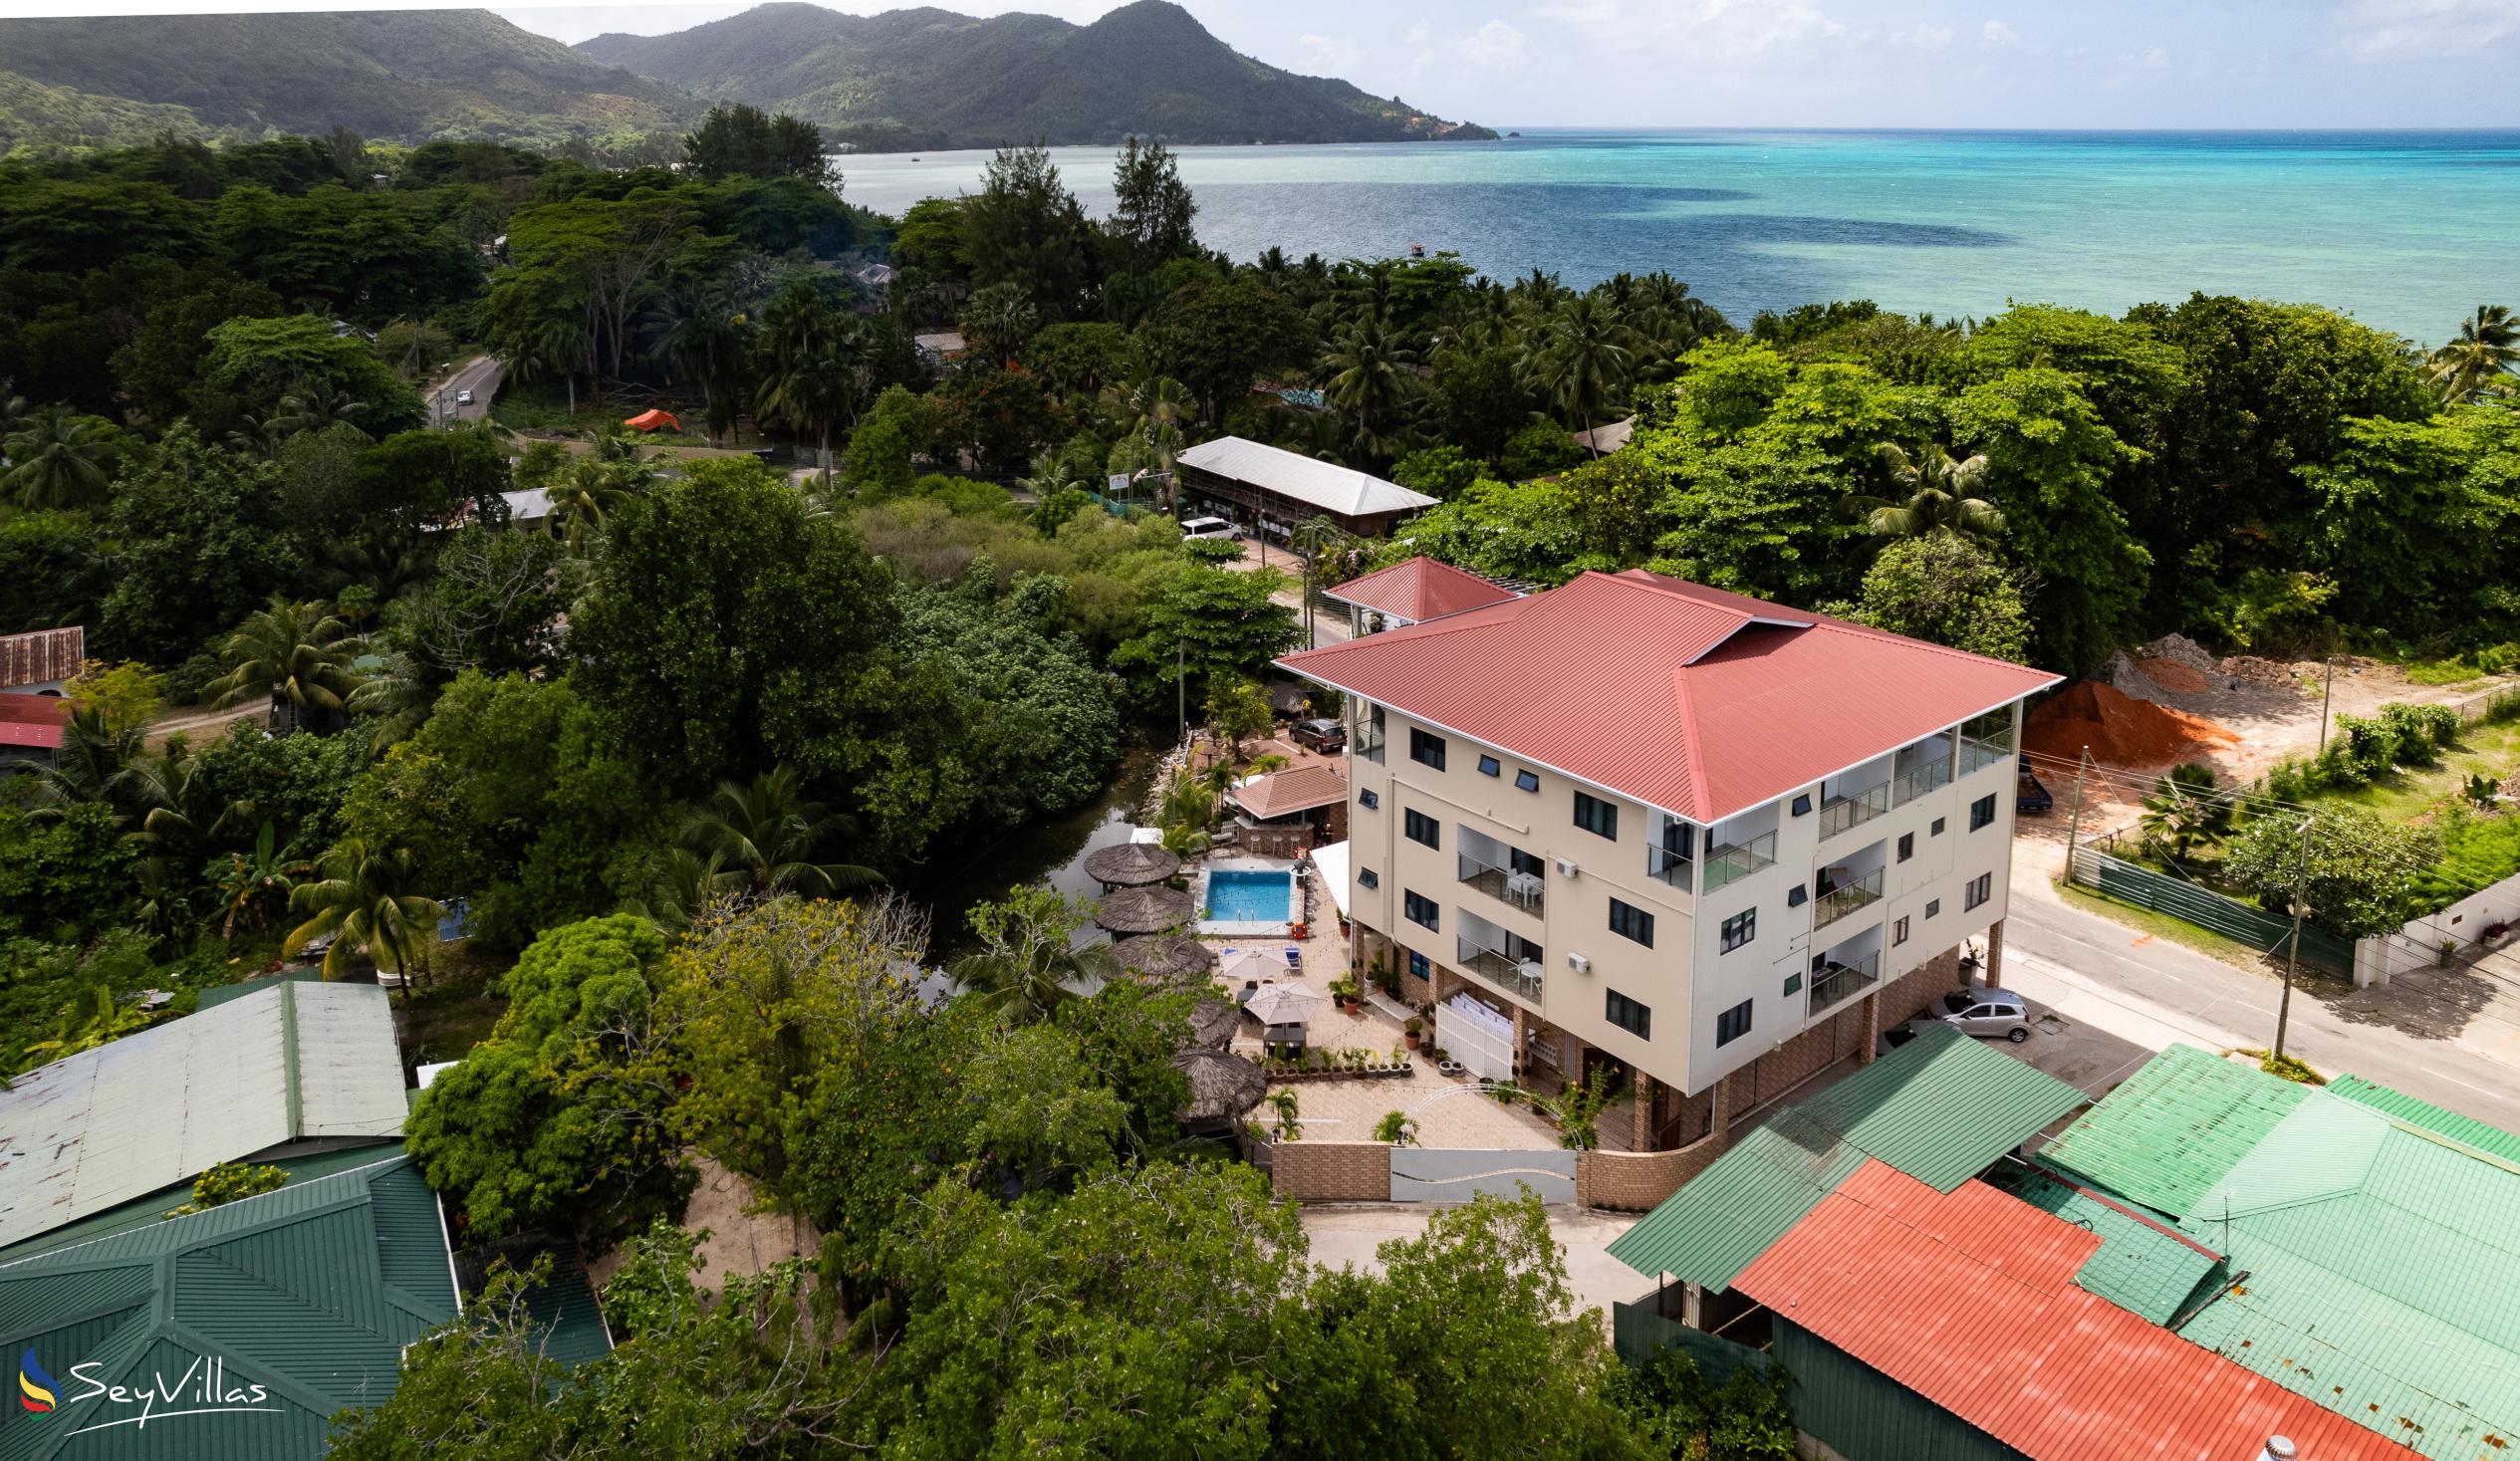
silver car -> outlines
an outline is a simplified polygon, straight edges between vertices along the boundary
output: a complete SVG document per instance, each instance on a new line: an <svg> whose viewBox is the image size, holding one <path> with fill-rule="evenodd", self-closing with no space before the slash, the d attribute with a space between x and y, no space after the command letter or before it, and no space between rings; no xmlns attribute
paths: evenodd
<svg viewBox="0 0 2520 1461"><path fill-rule="evenodd" d="M2027 1040L2032 1030L2026 1002L2018 995L1998 988L1962 989L1940 996L1919 1019L1934 1019L1978 1038L2002 1038L2016 1045Z"/></svg>

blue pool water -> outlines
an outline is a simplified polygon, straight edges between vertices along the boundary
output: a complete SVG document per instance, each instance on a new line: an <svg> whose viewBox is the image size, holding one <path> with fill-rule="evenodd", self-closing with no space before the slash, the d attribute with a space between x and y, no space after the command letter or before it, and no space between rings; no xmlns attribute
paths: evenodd
<svg viewBox="0 0 2520 1461"><path fill-rule="evenodd" d="M1285 923L1291 921L1292 882L1288 872L1264 870L1218 869L1209 872L1207 886L1208 918L1218 922Z"/></svg>

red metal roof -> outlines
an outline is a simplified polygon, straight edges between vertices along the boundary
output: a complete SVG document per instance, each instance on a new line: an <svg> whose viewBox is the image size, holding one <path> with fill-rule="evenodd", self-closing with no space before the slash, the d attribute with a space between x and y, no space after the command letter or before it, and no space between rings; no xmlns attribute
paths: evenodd
<svg viewBox="0 0 2520 1461"><path fill-rule="evenodd" d="M2073 1276L2102 1240L2094 1233L1973 1180L1946 1196L1879 1161L1870 1161L1735 1280L1732 1288L2032 1458L2157 1458L2161 1461L2248 1461L2270 1434L2289 1436L2310 1461L2413 1461L2417 1453L2078 1287Z"/></svg>
<svg viewBox="0 0 2520 1461"><path fill-rule="evenodd" d="M2057 675L1639 571L1586 575L1554 590L1289 656L1279 662L1293 671L1693 821L1711 824L2057 682Z"/></svg>
<svg viewBox="0 0 2520 1461"><path fill-rule="evenodd" d="M1343 763L1325 760L1309 762L1255 778L1228 792L1228 799L1258 820L1265 821L1346 801L1349 786Z"/></svg>
<svg viewBox="0 0 2520 1461"><path fill-rule="evenodd" d="M0 746L27 747L49 750L60 748L70 716L70 702L65 698L25 693L0 693Z"/></svg>
<svg viewBox="0 0 2520 1461"><path fill-rule="evenodd" d="M1362 576L1326 591L1326 596L1416 622L1497 604L1516 598L1515 593L1479 576L1421 555Z"/></svg>

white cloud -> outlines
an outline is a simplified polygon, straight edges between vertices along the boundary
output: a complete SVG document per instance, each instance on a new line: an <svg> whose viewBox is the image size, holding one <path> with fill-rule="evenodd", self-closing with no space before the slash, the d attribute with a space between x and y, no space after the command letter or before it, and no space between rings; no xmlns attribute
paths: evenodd
<svg viewBox="0 0 2520 1461"><path fill-rule="evenodd" d="M2165 48L2156 46L2143 51L2140 58L2140 63L2145 70L2159 70L2168 68L2171 59L2170 54Z"/></svg>
<svg viewBox="0 0 2520 1461"><path fill-rule="evenodd" d="M1318 68L1323 75L1343 76L1353 71L1365 60L1366 54L1363 48L1347 38L1307 33L1298 36L1298 45L1304 52L1306 64Z"/></svg>
<svg viewBox="0 0 2520 1461"><path fill-rule="evenodd" d="M1493 19L1458 42L1463 61L1474 67L1504 70L1518 67L1524 62L1529 40L1524 33L1504 21Z"/></svg>
<svg viewBox="0 0 2520 1461"><path fill-rule="evenodd" d="M1988 48L2011 48L2021 45L2021 37L2013 27L2001 20L1989 19L1984 24L1981 34L1981 44Z"/></svg>
<svg viewBox="0 0 2520 1461"><path fill-rule="evenodd" d="M1775 50L1796 49L1847 35L1847 26L1807 0L1544 0L1532 14L1562 28L1587 34L1596 44L1624 52L1657 53L1669 59L1745 60Z"/></svg>
<svg viewBox="0 0 2520 1461"><path fill-rule="evenodd" d="M1409 26L1404 34L1405 40L1412 45L1421 45L1427 41L1431 34L1431 28L1428 22L1420 21Z"/></svg>
<svg viewBox="0 0 2520 1461"><path fill-rule="evenodd" d="M2377 60L2465 55L2503 43L2520 34L2520 0L2354 0L2345 13L2346 50L2356 58Z"/></svg>
<svg viewBox="0 0 2520 1461"><path fill-rule="evenodd" d="M1951 27L1938 27L1922 21L1911 29L1891 33L1889 39L1892 44L1930 51L1937 51L1946 47L1955 39L1956 31Z"/></svg>

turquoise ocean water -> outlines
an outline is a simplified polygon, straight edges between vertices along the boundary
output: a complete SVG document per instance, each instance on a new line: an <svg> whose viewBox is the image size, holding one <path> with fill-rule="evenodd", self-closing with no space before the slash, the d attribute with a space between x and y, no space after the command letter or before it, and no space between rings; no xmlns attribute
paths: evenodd
<svg viewBox="0 0 2520 1461"><path fill-rule="evenodd" d="M1538 266L1580 286L1622 271L1669 270L1741 324L1760 309L1863 296L1899 311L1984 316L2012 301L2046 301L2115 313L2143 300L2177 300L2196 290L2322 303L2426 344L2438 343L2480 302L2520 303L2520 131L2170 133L1543 130L1498 142L1183 148L1180 169L1197 194L1201 240L1245 260L1272 244L1335 258L1450 248L1500 278ZM975 186L985 152L843 156L849 198L884 212ZM1095 212L1109 209L1110 150L1062 147L1055 152L1069 183Z"/></svg>

